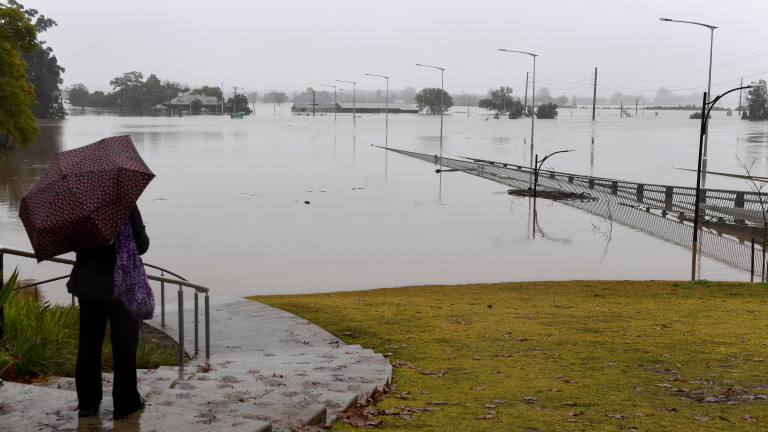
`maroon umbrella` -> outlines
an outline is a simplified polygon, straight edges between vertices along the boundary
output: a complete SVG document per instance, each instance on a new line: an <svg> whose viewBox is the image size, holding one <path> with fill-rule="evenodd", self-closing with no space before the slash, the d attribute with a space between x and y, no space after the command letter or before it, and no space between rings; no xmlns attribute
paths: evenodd
<svg viewBox="0 0 768 432"><path fill-rule="evenodd" d="M128 136L108 137L94 143L57 154L39 180L21 200L19 215L25 227L38 261L44 260L60 254L84 248L111 243L132 207L154 176L142 159Z"/></svg>

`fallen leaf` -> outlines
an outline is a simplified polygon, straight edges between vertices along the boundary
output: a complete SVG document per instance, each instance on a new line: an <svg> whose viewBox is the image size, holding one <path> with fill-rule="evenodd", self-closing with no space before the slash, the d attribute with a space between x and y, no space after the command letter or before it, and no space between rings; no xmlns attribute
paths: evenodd
<svg viewBox="0 0 768 432"><path fill-rule="evenodd" d="M707 417L702 415L696 415L692 417L696 420L703 421L708 421L712 419L711 417Z"/></svg>
<svg viewBox="0 0 768 432"><path fill-rule="evenodd" d="M615 419L625 419L627 418L623 415L617 414L606 414L607 417Z"/></svg>
<svg viewBox="0 0 768 432"><path fill-rule="evenodd" d="M487 420L494 419L495 417L495 415L489 414L485 415L483 415L476 417L476 419L481 420Z"/></svg>
<svg viewBox="0 0 768 432"><path fill-rule="evenodd" d="M577 402L573 401L567 401L569 402L564 402L563 405L568 406L577 406Z"/></svg>
<svg viewBox="0 0 768 432"><path fill-rule="evenodd" d="M523 400L528 403L531 403L538 400L538 398L530 396L525 396L527 397L523 397Z"/></svg>
<svg viewBox="0 0 768 432"><path fill-rule="evenodd" d="M741 418L748 421L757 421L753 416L749 415L743 415Z"/></svg>
<svg viewBox="0 0 768 432"><path fill-rule="evenodd" d="M583 414L583 412L581 411L572 411L565 413L570 416L579 416Z"/></svg>
<svg viewBox="0 0 768 432"><path fill-rule="evenodd" d="M481 387L470 387L470 390L477 391L485 390L485 388Z"/></svg>

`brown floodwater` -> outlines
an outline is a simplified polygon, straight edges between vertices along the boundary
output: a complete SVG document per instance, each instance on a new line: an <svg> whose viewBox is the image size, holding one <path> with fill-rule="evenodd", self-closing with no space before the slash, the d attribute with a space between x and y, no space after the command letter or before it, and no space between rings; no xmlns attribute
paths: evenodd
<svg viewBox="0 0 768 432"><path fill-rule="evenodd" d="M435 165L377 148L385 143L384 115L360 115L354 128L351 116L292 116L286 103L273 115L272 104L257 106L256 115L241 120L215 116L175 117L122 117L96 112L41 123L42 132L36 144L6 156L0 172L0 245L32 250L17 213L19 200L41 174L55 152L84 145L108 136L129 134L156 177L138 201L152 242L145 261L170 269L218 293L239 295L322 292L412 285L539 280L599 279L689 279L692 252L636 228L631 228L557 202L538 200L535 225L530 200L505 194L508 187L460 172L435 173ZM664 111L621 119L615 110L598 110L597 122L591 122L591 110L576 109L573 117L536 121L534 152L541 155L564 149L576 150L550 158L544 167L569 172L661 184L694 186L695 174L678 168L695 168L699 122L688 119L689 112ZM530 120L494 120L473 109L469 119L459 106L444 119L443 155L465 156L527 164L530 158ZM710 124L709 171L743 173L737 159L752 163L752 175L768 176L768 125L742 121L718 111ZM390 115L387 143L392 147L431 154L439 152L439 117L417 115ZM23 277L41 279L69 272L65 266L5 256L5 268L19 266ZM698 277L715 280L749 280L749 273L713 259L701 258ZM745 181L708 175L708 187L750 190ZM62 283L46 288L46 297L58 301L68 300Z"/></svg>

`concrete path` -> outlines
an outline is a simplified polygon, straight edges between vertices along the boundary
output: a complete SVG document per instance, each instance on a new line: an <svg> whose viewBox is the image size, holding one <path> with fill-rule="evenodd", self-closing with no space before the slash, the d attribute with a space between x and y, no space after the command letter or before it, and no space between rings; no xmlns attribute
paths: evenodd
<svg viewBox="0 0 768 432"><path fill-rule="evenodd" d="M59 431L81 430L150 431L186 430L195 431L223 430L288 432L302 425L330 423L338 412L356 404L359 398L367 397L391 379L391 366L385 357L356 345L347 345L326 331L299 317L263 304L231 296L210 297L212 354L210 365L204 364L203 314L202 297L200 303L200 360L190 362L182 371L177 367L162 367L156 370L139 370L139 390L146 400L146 410L119 420L112 420L111 374L103 374L105 396L100 416L77 419L77 399L72 378L57 378L40 385L26 385L5 382L0 388L0 431L50 430ZM193 304L185 302L185 347L191 354L194 349ZM178 315L176 305L166 308L166 332L178 339ZM158 306L152 325L160 328L160 312Z"/></svg>

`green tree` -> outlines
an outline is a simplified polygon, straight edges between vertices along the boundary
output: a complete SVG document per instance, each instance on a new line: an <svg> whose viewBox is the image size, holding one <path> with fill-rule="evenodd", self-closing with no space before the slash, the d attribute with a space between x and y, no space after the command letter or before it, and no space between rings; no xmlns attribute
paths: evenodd
<svg viewBox="0 0 768 432"><path fill-rule="evenodd" d="M418 108L421 111L425 111L432 114L439 114L447 112L454 104L452 98L449 93L439 88L425 88L416 94L414 98Z"/></svg>
<svg viewBox="0 0 768 432"><path fill-rule="evenodd" d="M248 106L249 102L247 97L243 94L237 94L235 98L236 104L234 108L237 110L233 111L233 98L228 99L225 104L225 112L242 112L248 114L252 113L252 109Z"/></svg>
<svg viewBox="0 0 768 432"><path fill-rule="evenodd" d="M768 119L768 92L765 86L767 81L760 79L755 87L751 88L747 93L747 103L748 111L742 114L742 118L750 120L764 120Z"/></svg>
<svg viewBox="0 0 768 432"><path fill-rule="evenodd" d="M519 98L514 98L510 96L513 90L509 87L503 86L498 89L492 89L488 91L488 98L482 99L478 102L478 108L494 111L496 119L502 115L508 115L510 119L515 119L519 118L523 115L524 109L523 105Z"/></svg>
<svg viewBox="0 0 768 432"><path fill-rule="evenodd" d="M557 104L551 102L540 105L536 112L536 118L543 119L555 119L558 114L557 108L558 108Z"/></svg>
<svg viewBox="0 0 768 432"><path fill-rule="evenodd" d="M42 15L35 9L27 9L21 4L14 0L7 0L10 6L21 11L34 26L37 35L35 49L22 53L21 59L26 63L26 69L28 80L34 87L36 104L32 106L32 111L35 116L41 118L64 118L67 113L64 109L60 85L64 82L60 75L66 70L59 65L51 47L45 46L45 41L39 40L40 34L57 25L55 21Z"/></svg>
<svg viewBox="0 0 768 432"><path fill-rule="evenodd" d="M223 98L222 89L217 86L207 86L207 85L200 88L193 89L194 92L198 94L207 96L211 97L215 96L220 103ZM240 104L239 98L237 103Z"/></svg>
<svg viewBox="0 0 768 432"><path fill-rule="evenodd" d="M35 28L21 10L11 7L4 7L0 5L0 149L13 149L16 143L27 145L34 141L39 131L31 107L35 103L33 86L28 83L21 54L35 49L37 39Z"/></svg>
<svg viewBox="0 0 768 432"><path fill-rule="evenodd" d="M88 102L89 92L87 88L83 83L79 83L71 86L65 89L68 94L68 99L69 103L73 106L79 106L82 108L82 112L84 112L84 108Z"/></svg>
<svg viewBox="0 0 768 432"><path fill-rule="evenodd" d="M119 100L120 100L121 116L124 108L130 111L140 110L141 104L141 98L143 95L144 76L141 72L134 71L124 73L124 74L109 81L114 90L120 89Z"/></svg>

